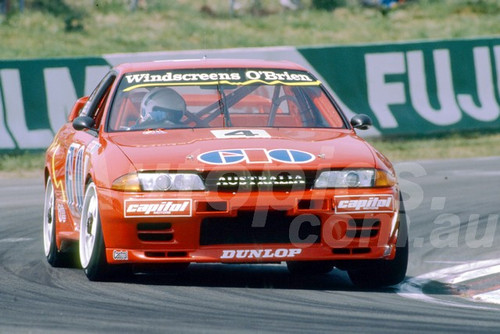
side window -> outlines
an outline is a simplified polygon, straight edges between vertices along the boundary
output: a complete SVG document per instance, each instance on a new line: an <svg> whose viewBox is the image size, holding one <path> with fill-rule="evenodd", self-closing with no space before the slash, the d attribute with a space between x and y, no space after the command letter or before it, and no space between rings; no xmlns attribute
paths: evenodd
<svg viewBox="0 0 500 334"><path fill-rule="evenodd" d="M94 90L90 96L87 102L80 112L80 116L89 116L93 118L95 122L95 128L99 128L101 123L107 101L110 94L112 84L113 84L116 78L116 73L110 71L101 81Z"/></svg>
<svg viewBox="0 0 500 334"><path fill-rule="evenodd" d="M104 95L99 102L93 116L95 123L95 128L97 129L100 127L105 108L105 107L107 103L111 87L111 85L110 85Z"/></svg>

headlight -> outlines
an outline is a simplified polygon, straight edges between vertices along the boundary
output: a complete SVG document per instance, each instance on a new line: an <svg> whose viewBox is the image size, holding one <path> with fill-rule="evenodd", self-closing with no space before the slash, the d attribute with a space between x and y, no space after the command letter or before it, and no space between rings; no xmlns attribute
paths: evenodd
<svg viewBox="0 0 500 334"><path fill-rule="evenodd" d="M394 176L382 170L368 169L344 169L346 170L330 171L323 171L315 181L314 188L356 188L379 187L386 187L396 185L396 180Z"/></svg>
<svg viewBox="0 0 500 334"><path fill-rule="evenodd" d="M186 173L153 173L143 172L135 174L135 173L125 175L114 181L112 187L114 190L127 191L186 191L205 190L205 187L199 175Z"/></svg>

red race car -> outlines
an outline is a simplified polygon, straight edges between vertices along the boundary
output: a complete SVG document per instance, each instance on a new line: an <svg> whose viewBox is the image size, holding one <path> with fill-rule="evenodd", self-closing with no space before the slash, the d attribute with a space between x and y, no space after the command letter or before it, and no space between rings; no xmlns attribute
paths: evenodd
<svg viewBox="0 0 500 334"><path fill-rule="evenodd" d="M91 95L77 100L66 124L60 129L46 153L43 236L46 259L53 266L67 265L71 255L76 253L89 280L105 280L119 268L139 268L143 265L187 267L190 263L286 263L292 274L325 274L335 267L347 271L354 284L361 286L383 286L397 284L405 278L408 255L407 229L405 215L395 172L389 160L356 135L355 129L365 129L372 124L368 115L358 115L348 121L321 82L305 69L293 63L246 60L187 60L123 64L112 69L101 81Z"/></svg>

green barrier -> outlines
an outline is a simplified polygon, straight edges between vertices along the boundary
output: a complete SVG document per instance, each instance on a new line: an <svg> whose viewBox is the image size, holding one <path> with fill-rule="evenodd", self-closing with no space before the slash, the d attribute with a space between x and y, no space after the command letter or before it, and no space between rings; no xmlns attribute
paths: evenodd
<svg viewBox="0 0 500 334"><path fill-rule="evenodd" d="M331 87L343 103L351 110L357 113L366 113L372 117L375 125L383 135L424 135L454 131L500 129L500 38L460 40L393 44L311 48L300 48L299 51Z"/></svg>
<svg viewBox="0 0 500 334"><path fill-rule="evenodd" d="M337 98L348 114L364 112L373 118L375 130L370 133L385 135L426 135L456 131L500 130L500 38L420 42L390 44L296 48L287 47L200 51L213 57L226 57L272 59L289 59L313 70L334 91ZM0 151L43 149L49 145L55 133L65 121L77 97L89 94L111 65L119 62L160 59L192 58L194 51L143 54L111 55L92 57L11 61L0 61Z"/></svg>
<svg viewBox="0 0 500 334"><path fill-rule="evenodd" d="M27 60L17 61L0 61L0 151L40 149L46 148L50 143L55 133L64 123L74 103L78 97L90 93L102 77L109 69L108 63L101 58L76 58L68 59Z"/></svg>

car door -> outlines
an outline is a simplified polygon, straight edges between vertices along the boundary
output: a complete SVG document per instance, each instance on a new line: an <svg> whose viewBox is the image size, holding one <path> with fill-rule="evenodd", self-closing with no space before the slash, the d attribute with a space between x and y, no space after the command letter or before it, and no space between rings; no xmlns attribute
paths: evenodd
<svg viewBox="0 0 500 334"><path fill-rule="evenodd" d="M116 78L116 73L110 71L102 80L90 96L88 101L81 111L79 117L87 116L93 119L93 125L89 128L81 130L75 130L70 145L66 148L65 171L65 187L67 203L69 209L73 217L74 230L78 228L82 208L86 183L91 155L96 153L100 146L99 135L104 125L104 116L112 86Z"/></svg>

